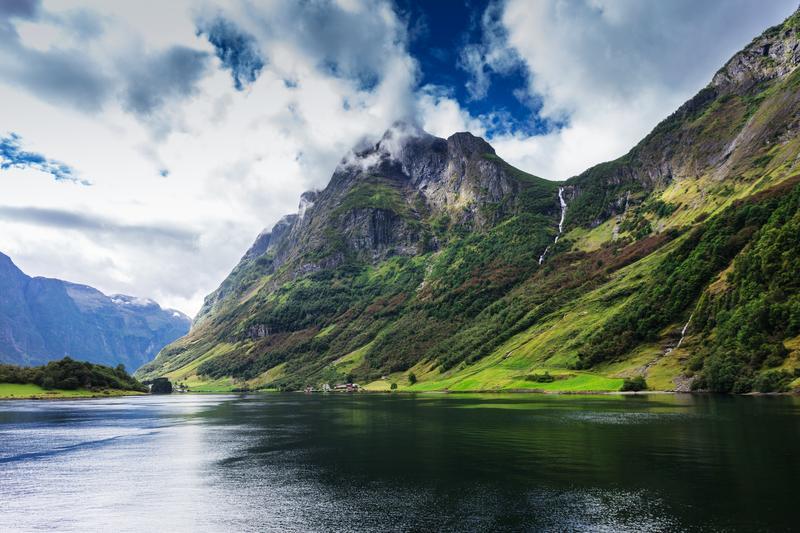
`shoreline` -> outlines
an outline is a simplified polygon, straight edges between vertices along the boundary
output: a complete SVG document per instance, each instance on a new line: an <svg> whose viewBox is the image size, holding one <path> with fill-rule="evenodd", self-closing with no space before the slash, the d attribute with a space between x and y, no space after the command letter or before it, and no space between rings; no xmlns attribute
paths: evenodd
<svg viewBox="0 0 800 533"><path fill-rule="evenodd" d="M87 395L76 395L72 396L60 394L48 395L16 396L0 396L0 402L5 401L57 401L80 400L103 399L126 397L149 396L149 393L133 391L114 391L116 392L105 394L103 392Z"/></svg>
<svg viewBox="0 0 800 533"><path fill-rule="evenodd" d="M741 394L725 393L720 393L709 391L648 390L636 391L608 391L596 390L574 391L568 390L564 391L536 389L507 389L503 390L491 389L483 389L481 390L461 390L457 391L447 390L414 391L404 390L389 391L371 390L362 390L358 392L330 392L314 391L307 394L378 394L383 395L400 394L407 395L430 394L438 394L442 395L453 394L533 394L566 396L573 395L594 396L611 395L626 396L649 395L694 395L701 396L708 395L731 396L800 396L800 389L783 392L750 392ZM303 390L285 392L306 394ZM253 390L248 393L257 393L262 391ZM267 392L282 392L280 391L263 391Z"/></svg>
<svg viewBox="0 0 800 533"><path fill-rule="evenodd" d="M518 395L522 394L552 396L636 396L659 395L723 396L740 397L789 396L800 396L800 390L795 390L784 392L771 392L767 393L753 392L742 394L730 394L701 391L650 390L638 391L557 391L537 389L513 389L511 390L469 390L459 391L443 390L421 391L374 391L364 390L357 392L328 392L316 391L309 393L301 390L293 391L260 390L244 391L190 391L178 394L152 394L134 391L117 392L107 394L99 393L88 395L69 396L65 395L4 396L0 396L0 401L62 401L107 399L125 397L202 395L235 395L284 393L288 394L329 395L356 395L360 394L373 395L400 395L407 396L426 395L475 394Z"/></svg>

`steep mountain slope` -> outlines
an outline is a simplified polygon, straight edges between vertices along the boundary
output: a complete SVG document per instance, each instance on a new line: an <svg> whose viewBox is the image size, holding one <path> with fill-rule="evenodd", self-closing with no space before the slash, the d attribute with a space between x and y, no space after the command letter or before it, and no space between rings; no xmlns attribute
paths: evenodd
<svg viewBox="0 0 800 533"><path fill-rule="evenodd" d="M263 233L219 289L209 296L189 335L165 349L140 375L167 375L223 387L268 385L292 388L353 378L380 389L394 382L412 390L558 389L587 390L618 389L624 377L643 376L658 389L705 387L717 390L767 390L787 386L799 361L800 308L798 304L797 207L800 142L800 54L797 13L780 25L769 29L729 61L704 88L622 158L596 166L563 183L547 182L509 166L482 140L463 132L441 140L399 124L373 147L346 157L324 191L304 194L299 214L286 217L269 233ZM405 380L410 369L418 382Z"/></svg>
<svg viewBox="0 0 800 533"><path fill-rule="evenodd" d="M0 362L27 365L41 364L67 356L77 359L114 366L122 363L128 368L134 369L151 360L163 346L187 333L190 323L189 318L177 311L162 309L154 302L123 295L107 296L90 287L53 279L27 276L15 266L9 257L0 252Z"/></svg>

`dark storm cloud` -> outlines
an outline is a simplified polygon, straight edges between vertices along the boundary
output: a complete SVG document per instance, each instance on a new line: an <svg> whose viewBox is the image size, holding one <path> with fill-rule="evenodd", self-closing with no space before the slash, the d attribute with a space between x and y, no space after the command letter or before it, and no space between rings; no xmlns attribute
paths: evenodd
<svg viewBox="0 0 800 533"><path fill-rule="evenodd" d="M123 95L123 103L125 108L134 114L148 116L160 108L168 101L190 96L195 93L197 84L205 73L209 57L207 53L182 46L174 46L161 53L149 57L127 70Z"/></svg>
<svg viewBox="0 0 800 533"><path fill-rule="evenodd" d="M239 29L235 24L223 18L219 17L207 23L203 22L198 24L197 35L205 34L209 42L214 46L216 53L224 68L230 70L235 88L240 91L257 79L265 63L258 48L255 38Z"/></svg>
<svg viewBox="0 0 800 533"><path fill-rule="evenodd" d="M133 241L141 243L150 243L159 242L163 244L168 244L187 249L195 249L198 244L198 233L182 228L142 225L133 225L123 224L107 218L65 210L33 207L0 206L0 218L14 222L20 222L40 226L79 231L89 234L106 236L111 237L118 241Z"/></svg>
<svg viewBox="0 0 800 533"><path fill-rule="evenodd" d="M10 168L32 168L52 175L56 181L68 181L85 185L90 185L88 181L79 178L76 174L75 170L65 163L50 159L39 153L22 150L20 145L21 137L14 133L6 137L0 137L0 170L6 170Z"/></svg>

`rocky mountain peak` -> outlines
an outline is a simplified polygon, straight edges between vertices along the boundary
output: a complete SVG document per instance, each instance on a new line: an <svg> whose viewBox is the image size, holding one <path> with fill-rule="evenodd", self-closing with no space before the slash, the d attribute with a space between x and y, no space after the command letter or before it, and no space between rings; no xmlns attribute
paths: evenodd
<svg viewBox="0 0 800 533"><path fill-rule="evenodd" d="M798 14L764 33L723 67L713 81L622 157L595 166L561 184L542 179L505 163L483 139L462 131L442 140L406 123L395 124L383 136L350 152L304 213L277 246L273 229L261 256L241 262L208 300L190 335L167 348L141 376L170 375L292 389L354 377L380 391L418 371L425 390L518 389L537 370L561 368L560 381L582 387L586 374L601 377L596 383L622 383L621 376L644 376L658 388L685 390L692 383L722 391L745 390L757 379L795 379L787 370L796 358L786 352L800 331L788 318L762 327L750 315L795 316L798 287L795 276L797 251L797 214L800 203L800 91ZM719 337L751 327L745 339L721 342ZM766 284L765 267L779 283Z"/></svg>
<svg viewBox="0 0 800 533"><path fill-rule="evenodd" d="M800 8L781 25L773 26L757 37L745 48L733 56L714 76L710 85L723 91L742 92L759 83L776 78L782 78L793 72L800 64Z"/></svg>
<svg viewBox="0 0 800 533"><path fill-rule="evenodd" d="M7 270L5 271L17 270L17 267L9 257L1 252L0 253L0 270Z"/></svg>
<svg viewBox="0 0 800 533"><path fill-rule="evenodd" d="M297 220L302 217L298 214L289 214L284 216L273 226L271 230L264 229L257 237L253 244L243 257L243 259L252 259L262 255L268 251L274 249L289 232L292 228ZM301 196L301 212L305 212L309 205L304 206Z"/></svg>
<svg viewBox="0 0 800 533"><path fill-rule="evenodd" d="M467 132L456 133L445 139L434 136L414 125L404 122L397 122L385 132L377 143L361 150L354 149L342 160L334 176L335 183L337 175L348 180L359 176L403 174L417 189L424 189L449 177L454 173L461 174L464 170L467 162L497 155L491 145L482 138Z"/></svg>
<svg viewBox="0 0 800 533"><path fill-rule="evenodd" d="M398 120L393 123L383 134L378 144L390 152L394 152L400 146L394 146L404 144L407 140L417 138L431 137L433 136L419 126L408 121Z"/></svg>
<svg viewBox="0 0 800 533"><path fill-rule="evenodd" d="M479 155L488 154L495 155L495 151L491 145L482 138L476 136L469 132L458 132L447 138L448 148L453 152L463 156L469 157L473 155Z"/></svg>
<svg viewBox="0 0 800 533"><path fill-rule="evenodd" d="M385 131L379 140L373 144L363 142L348 153L341 161L334 174L354 176L360 174L385 174L400 171L411 177L413 181L418 181L419 176L415 176L415 169L419 167L419 161L429 161L433 152L433 159L441 159L447 152L447 142L430 134L419 127L408 122L398 121Z"/></svg>

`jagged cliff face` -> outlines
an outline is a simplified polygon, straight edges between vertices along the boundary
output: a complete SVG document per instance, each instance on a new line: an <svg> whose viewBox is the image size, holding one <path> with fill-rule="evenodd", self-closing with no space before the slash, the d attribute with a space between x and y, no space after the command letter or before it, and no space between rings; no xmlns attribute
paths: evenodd
<svg viewBox="0 0 800 533"><path fill-rule="evenodd" d="M737 387L745 391L800 361L800 303L797 264L795 225L799 224L800 84L797 31L798 14L766 32L721 68L709 85L659 125L624 157L595 166L563 183L545 181L506 164L484 140L463 132L444 140L398 123L371 147L346 155L324 190L304 194L297 214L285 217L269 232L262 233L219 289L209 296L189 335L166 348L139 374L249 387L270 386L293 388L355 378L379 389L394 381L406 387L405 372L412 371L420 378L411 390L459 390L541 388L530 377L544 369L559 376L557 388L618 388L624 377L643 375L659 389L686 389L693 383L717 390L731 390L730 372L745 377ZM751 344L728 332L746 327ZM768 284L771 278L784 280L779 289ZM766 277L754 264L773 273ZM760 301L759 290L771 296Z"/></svg>
<svg viewBox="0 0 800 533"><path fill-rule="evenodd" d="M190 319L178 311L163 309L154 302L124 295L107 296L90 287L47 278L31 278L18 269L7 256L0 254L0 362L28 365L41 364L67 356L77 359L114 366L121 363L132 370L153 359L163 346L188 332Z"/></svg>
<svg viewBox="0 0 800 533"><path fill-rule="evenodd" d="M445 140L401 125L388 131L373 148L346 157L335 172L328 187L315 196L313 208L304 208L304 215L294 219L285 245L275 252L281 262L310 251L324 255L329 252L328 241L331 230L344 237L345 245L340 254L353 253L372 262L377 262L392 254L415 255L425 251L424 232L419 226L422 221L439 216L452 217L452 222L478 229L487 227L513 212L515 197L522 185L485 141L468 133L458 133ZM501 210L490 215L479 210L480 206L504 203ZM329 266L345 259L342 254L327 261ZM315 263L305 268L318 268Z"/></svg>
<svg viewBox="0 0 800 533"><path fill-rule="evenodd" d="M776 144L796 140L800 121L800 97L797 90L799 80L796 68L800 62L800 19L796 13L783 24L769 29L734 56L714 76L710 84L660 124L630 152L618 160L597 165L568 181L575 189L573 196L579 197L568 221L569 225L598 225L612 216L620 214L626 204L625 199L631 193L636 204L655 190L662 189L673 183L707 177L717 181L734 180L752 172L754 160L771 151Z"/></svg>

